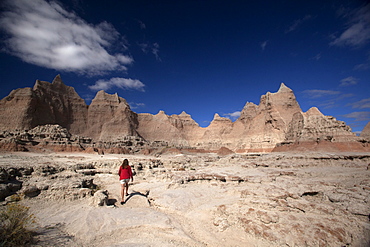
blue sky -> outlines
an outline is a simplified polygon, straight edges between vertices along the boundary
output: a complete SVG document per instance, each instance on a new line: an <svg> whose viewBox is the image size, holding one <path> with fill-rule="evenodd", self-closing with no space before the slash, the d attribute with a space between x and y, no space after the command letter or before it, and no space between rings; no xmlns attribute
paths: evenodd
<svg viewBox="0 0 370 247"><path fill-rule="evenodd" d="M32 87L36 79L50 82L59 73L66 85L73 86L81 97L89 104L97 91L102 89L109 93L117 93L128 101L134 111L155 114L162 110L171 115L187 111L200 126L207 127L215 113L235 120L247 101L259 104L260 96L269 91L276 92L282 81L293 90L303 111L315 106L323 113L344 121L356 132L361 131L370 118L370 5L365 1L343 1L339 0L313 1L199 1L194 0L178 1L120 1L66 0L62 1L28 0L6 0L1 2L0 27L1 46L0 59L0 98L7 96L13 88Z"/></svg>

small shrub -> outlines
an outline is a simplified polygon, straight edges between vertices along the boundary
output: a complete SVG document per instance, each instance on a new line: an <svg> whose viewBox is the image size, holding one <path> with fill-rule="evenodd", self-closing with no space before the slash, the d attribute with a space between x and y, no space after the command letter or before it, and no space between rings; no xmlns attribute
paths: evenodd
<svg viewBox="0 0 370 247"><path fill-rule="evenodd" d="M4 247L23 246L31 242L33 236L32 231L29 230L28 227L35 223L35 217L31 214L29 214L29 208L25 206L16 203L8 204L0 209L0 246Z"/></svg>

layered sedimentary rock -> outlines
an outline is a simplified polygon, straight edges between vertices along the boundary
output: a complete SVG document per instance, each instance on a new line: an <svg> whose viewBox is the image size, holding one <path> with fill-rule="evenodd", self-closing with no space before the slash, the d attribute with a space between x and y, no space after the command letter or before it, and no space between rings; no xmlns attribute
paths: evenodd
<svg viewBox="0 0 370 247"><path fill-rule="evenodd" d="M350 127L345 124L345 122L336 120L334 117L329 116L325 116L315 107L311 107L307 112L303 113L299 112L295 113L293 119L290 124L286 136L286 141L318 141L322 140L333 141L352 141L356 135L351 131Z"/></svg>
<svg viewBox="0 0 370 247"><path fill-rule="evenodd" d="M114 143L115 148L120 142L126 143L128 139L138 138L152 144L160 143L169 147L186 148L193 148L209 150L217 150L223 147L240 152L251 152L272 151L277 146L296 144L306 142L317 143L321 141L326 141L332 143L344 142L359 143L359 139L343 121L339 121L330 116L325 116L315 107L303 113L292 90L282 83L278 91L274 93L268 92L262 96L258 105L247 101L239 118L234 122L227 118L221 117L216 113L210 125L205 128L200 127L187 113L183 112L179 115L168 115L161 111L155 115L144 113L137 114L131 110L126 100L116 94L111 95L99 90L89 107L78 95L73 88L65 85L58 75L52 83L37 80L33 89L27 88L14 90L6 97L0 101L0 130L5 131L16 130L29 130L39 125L52 124L57 124L66 129L72 134L91 138L93 143ZM361 137L368 135L365 129Z"/></svg>
<svg viewBox="0 0 370 247"><path fill-rule="evenodd" d="M86 131L83 132L84 135L91 137L96 140L112 141L119 137L132 136L137 136L136 129L138 125L137 113L132 112L126 100L120 97L116 94L110 95L103 91L99 91L88 108L88 119Z"/></svg>
<svg viewBox="0 0 370 247"><path fill-rule="evenodd" d="M296 100L295 96L292 90L287 87L282 83L277 93L271 93L269 92L265 95L261 96L260 102L258 106L251 104L246 105L243 110L240 118L246 128L242 143L244 144L244 148L248 150L263 151L270 151L278 143L282 142L285 138L288 126L291 121L294 114L302 111Z"/></svg>

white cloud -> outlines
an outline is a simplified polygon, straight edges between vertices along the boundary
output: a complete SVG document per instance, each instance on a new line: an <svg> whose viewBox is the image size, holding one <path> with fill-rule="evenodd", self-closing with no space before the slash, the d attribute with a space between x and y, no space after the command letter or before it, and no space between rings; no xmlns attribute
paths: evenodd
<svg viewBox="0 0 370 247"><path fill-rule="evenodd" d="M306 15L306 16L300 19L295 20L289 27L285 32L286 33L287 33L297 30L302 24L303 23L311 19L313 17L310 15Z"/></svg>
<svg viewBox="0 0 370 247"><path fill-rule="evenodd" d="M370 108L370 98L366 98L368 99L363 99L359 101L349 104L350 106L351 104L352 108L361 109Z"/></svg>
<svg viewBox="0 0 370 247"><path fill-rule="evenodd" d="M340 82L341 82L340 86L347 86L356 85L357 83L357 78L350 76L351 77L347 77L341 80Z"/></svg>
<svg viewBox="0 0 370 247"><path fill-rule="evenodd" d="M5 51L20 58L25 62L48 68L64 71L69 71L83 74L94 75L104 74L109 71L118 70L127 70L126 66L132 64L133 60L130 56L120 53L110 54L107 49L120 39L120 35L110 23L104 22L97 25L89 24L74 13L66 11L58 2L41 0L6 0L4 3L4 11L0 19L0 28L4 30L8 35L5 40Z"/></svg>
<svg viewBox="0 0 370 247"><path fill-rule="evenodd" d="M326 90L322 90L314 89L312 90L304 90L303 93L308 97L312 98L316 98L325 97L331 95L336 95L340 94L340 91Z"/></svg>
<svg viewBox="0 0 370 247"><path fill-rule="evenodd" d="M370 4L368 4L361 8L356 10L349 14L347 13L342 16L346 17L350 16L348 24L345 30L337 37L334 36L334 40L329 45L342 46L350 46L355 47L363 45L370 41Z"/></svg>
<svg viewBox="0 0 370 247"><path fill-rule="evenodd" d="M235 111L235 112L224 114L225 117L232 119L238 119L236 118L240 117L241 112L239 111Z"/></svg>
<svg viewBox="0 0 370 247"><path fill-rule="evenodd" d="M144 89L145 85L139 80L130 79L122 78L114 77L116 78L112 78L109 80L99 80L93 85L88 87L92 90L95 91L103 90L106 91L113 87L116 87L121 88L127 90L136 90L144 92L145 91Z"/></svg>

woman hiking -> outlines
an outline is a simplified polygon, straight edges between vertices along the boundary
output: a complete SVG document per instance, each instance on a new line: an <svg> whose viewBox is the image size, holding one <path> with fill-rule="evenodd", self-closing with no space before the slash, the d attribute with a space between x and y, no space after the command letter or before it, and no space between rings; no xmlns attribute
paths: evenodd
<svg viewBox="0 0 370 247"><path fill-rule="evenodd" d="M119 174L119 178L121 185L121 205L125 204L124 195L129 196L128 191L129 183L130 179L131 179L133 183L133 176L131 168L127 159L124 159L119 169L118 176ZM126 190L126 194L125 192Z"/></svg>

